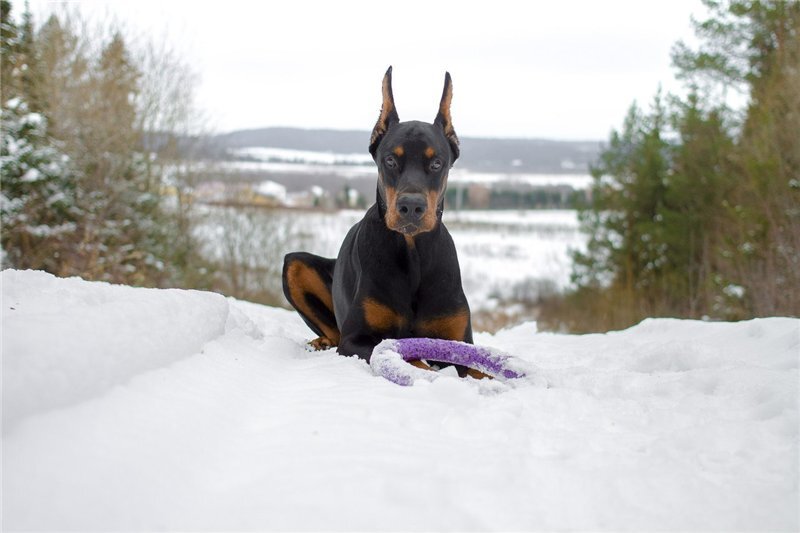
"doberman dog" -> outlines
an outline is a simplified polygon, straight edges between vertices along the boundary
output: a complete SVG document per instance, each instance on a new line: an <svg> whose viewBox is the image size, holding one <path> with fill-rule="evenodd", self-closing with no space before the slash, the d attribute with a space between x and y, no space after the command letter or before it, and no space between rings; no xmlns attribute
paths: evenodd
<svg viewBox="0 0 800 533"><path fill-rule="evenodd" d="M385 338L429 337L473 343L469 305L463 291L456 250L451 236L441 221L449 169L459 156L459 143L451 119L452 81L447 72L438 112L432 124L418 121L400 122L392 94L392 70L390 66L383 79L381 112L370 138L369 151L378 166L377 199L361 220L350 229L335 260L301 252L286 254L283 270L284 295L318 337L309 343L318 350L336 346L340 354L358 356L368 361L375 346ZM456 367L462 378L468 369Z"/></svg>

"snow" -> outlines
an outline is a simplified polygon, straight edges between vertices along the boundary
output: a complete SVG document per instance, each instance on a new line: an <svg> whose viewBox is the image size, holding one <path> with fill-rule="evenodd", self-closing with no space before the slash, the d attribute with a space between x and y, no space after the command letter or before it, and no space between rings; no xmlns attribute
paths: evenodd
<svg viewBox="0 0 800 533"><path fill-rule="evenodd" d="M585 189L589 188L593 180L589 174L547 174L515 173L497 173L475 172L460 168L454 168L450 171L449 178L450 184L462 184L462 183L491 185L502 183L522 184L541 187L554 186L569 186L575 189Z"/></svg>
<svg viewBox="0 0 800 533"><path fill-rule="evenodd" d="M475 342L503 351L534 365L549 387L444 377L403 388L375 375L365 362L327 352L307 352L303 342L312 336L296 314L197 291L143 289L57 278L41 272L2 272L3 363L3 526L5 530L609 530L798 530L798 359L800 355L800 319L766 318L731 324L653 318L625 331L583 336L540 333L532 322L493 335L478 333Z"/></svg>
<svg viewBox="0 0 800 533"><path fill-rule="evenodd" d="M18 420L32 413L68 405L106 391L109 387L126 381L132 376L186 357L200 350L203 345L224 333L228 314L228 305L224 297L210 292L144 289L85 282L77 279L62 280L42 272L4 271L3 276L3 414L4 430L13 427ZM171 315L180 315L181 321L165 320Z"/></svg>
<svg viewBox="0 0 800 533"><path fill-rule="evenodd" d="M745 295L745 288L741 286L733 284L729 284L723 288L723 292L727 295L731 297L739 299L743 299Z"/></svg>
<svg viewBox="0 0 800 533"><path fill-rule="evenodd" d="M465 224L463 223L486 224L496 228L501 227L504 231L519 232L527 232L534 231L540 233L551 231L557 231L565 228L577 230L579 226L577 211L573 210L525 210L447 210L445 222Z"/></svg>
<svg viewBox="0 0 800 533"><path fill-rule="evenodd" d="M29 168L19 179L23 182L35 182L40 180L43 176L42 172L36 168Z"/></svg>
<svg viewBox="0 0 800 533"><path fill-rule="evenodd" d="M534 300L570 286L571 259L570 252L574 250L585 250L587 236L579 230L577 211L571 210L524 210L520 211L447 211L443 219L452 235L457 249L464 288L473 311L493 308L498 301Z"/></svg>
<svg viewBox="0 0 800 533"><path fill-rule="evenodd" d="M297 150L269 147L247 147L229 150L234 156L251 158L260 161L271 162L327 164L375 165L371 155L362 153L354 153L346 154L330 152Z"/></svg>
<svg viewBox="0 0 800 533"><path fill-rule="evenodd" d="M286 187L273 181L265 180L258 184L256 190L258 194L274 198L280 201L285 201L287 194Z"/></svg>
<svg viewBox="0 0 800 533"><path fill-rule="evenodd" d="M332 163L328 164L322 161L316 162L258 161L225 161L213 162L213 168L224 173L272 173L281 175L298 173L303 174L313 174L341 176L348 179L368 177L375 177L375 167L361 164L350 164L345 162L337 164Z"/></svg>
<svg viewBox="0 0 800 533"><path fill-rule="evenodd" d="M30 225L25 225L25 231L29 234L36 237L48 237L57 236L61 234L74 232L77 228L77 224L70 222L66 222L58 225L51 225L43 224L34 226Z"/></svg>
<svg viewBox="0 0 800 533"><path fill-rule="evenodd" d="M21 98L17 97L13 97L6 102L6 107L9 109L15 109L19 107L23 102Z"/></svg>
<svg viewBox="0 0 800 533"><path fill-rule="evenodd" d="M44 127L46 123L44 116L38 113L28 113L22 118L23 122L34 127Z"/></svg>

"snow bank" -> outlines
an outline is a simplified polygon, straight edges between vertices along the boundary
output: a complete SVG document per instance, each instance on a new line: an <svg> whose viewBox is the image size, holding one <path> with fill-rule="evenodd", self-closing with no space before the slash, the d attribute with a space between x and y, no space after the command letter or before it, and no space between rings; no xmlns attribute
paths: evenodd
<svg viewBox="0 0 800 533"><path fill-rule="evenodd" d="M653 319L625 331L599 335L574 336L539 333L532 323L492 335L478 334L476 340L534 364L550 388L444 377L402 388L376 375L360 360L304 349L310 333L296 314L191 291L156 291L57 279L38 272L3 272L3 396L15 418L3 438L3 525L5 530L566 530L798 530L798 358L800 354L800 320L775 317L733 324Z"/></svg>
<svg viewBox="0 0 800 533"><path fill-rule="evenodd" d="M141 372L161 367L198 352L205 343L223 334L230 315L228 302L221 295L195 291L142 289L99 283L89 283L76 278L63 280L42 272L4 271L1 276L3 301L3 413L4 431L12 428L18 419L37 412L67 405L95 396Z"/></svg>

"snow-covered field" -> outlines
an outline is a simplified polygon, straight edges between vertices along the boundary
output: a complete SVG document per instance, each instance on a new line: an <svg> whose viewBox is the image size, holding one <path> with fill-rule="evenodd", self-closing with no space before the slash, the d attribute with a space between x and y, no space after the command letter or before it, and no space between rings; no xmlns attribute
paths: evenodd
<svg viewBox="0 0 800 533"><path fill-rule="evenodd" d="M579 336L537 333L534 323L475 338L478 343L505 350L535 365L550 388L528 382L507 385L446 377L403 388L374 375L363 361L303 349L309 333L296 314L194 291L141 289L57 278L40 272L2 272L3 468L3 530L372 530L773 530L798 530L798 359L800 355L800 319L770 318L734 324L650 319L624 332Z"/></svg>
<svg viewBox="0 0 800 533"><path fill-rule="evenodd" d="M518 300L522 297L534 299L541 289L561 290L569 285L571 268L570 250L586 248L586 236L579 231L576 210L472 211L447 210L444 215L444 220L453 237L458 252L464 288L471 307L475 311L492 311L503 302ZM249 210L250 221L236 209L206 206L206 215L198 233L205 242L208 256L220 261L229 251L230 244L243 238L253 262L263 262L264 266L277 265L272 283L280 291L280 267L284 253L301 250L327 257L336 257L342 241L350 227L363 217L364 210L345 210L334 212L287 210Z"/></svg>
<svg viewBox="0 0 800 533"><path fill-rule="evenodd" d="M340 153L287 149L268 147L246 147L229 150L234 157L250 159L259 162L283 163L313 165L368 165L374 169L374 161L369 153L352 153L346 154Z"/></svg>
<svg viewBox="0 0 800 533"><path fill-rule="evenodd" d="M587 236L579 231L577 212L573 210L524 210L520 211L470 211L446 212L444 220L452 235L458 252L464 288L473 310L491 310L505 302L526 299L535 300L541 290L562 290L570 285L571 262L570 250L585 250Z"/></svg>

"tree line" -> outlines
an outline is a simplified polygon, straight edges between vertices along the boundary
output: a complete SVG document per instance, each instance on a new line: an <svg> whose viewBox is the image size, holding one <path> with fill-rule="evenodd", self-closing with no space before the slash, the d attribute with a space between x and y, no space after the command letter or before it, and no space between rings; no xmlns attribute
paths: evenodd
<svg viewBox="0 0 800 533"><path fill-rule="evenodd" d="M9 1L1 0L0 41L2 49L2 132L0 217L4 267L41 269L63 276L78 275L87 279L148 286L206 286L208 273L191 230L190 202L187 193L190 174L184 146L177 145L197 128L193 99L194 73L168 45L141 39L133 45L123 31L112 24L91 24L75 11L61 11L37 26L27 8L16 21Z"/></svg>
<svg viewBox="0 0 800 533"><path fill-rule="evenodd" d="M733 320L772 315L800 316L800 3L796 1L703 0L708 17L693 21L699 42L697 49L680 42L674 46L672 59L679 78L687 83L687 96L657 94L647 109L632 105L619 131L613 131L592 172L591 200L580 210L581 225L589 237L587 249L573 253L573 292L545 303L543 320L549 327L580 331L598 331L627 327L650 315ZM746 105L739 107L725 103L735 94L746 96Z"/></svg>

